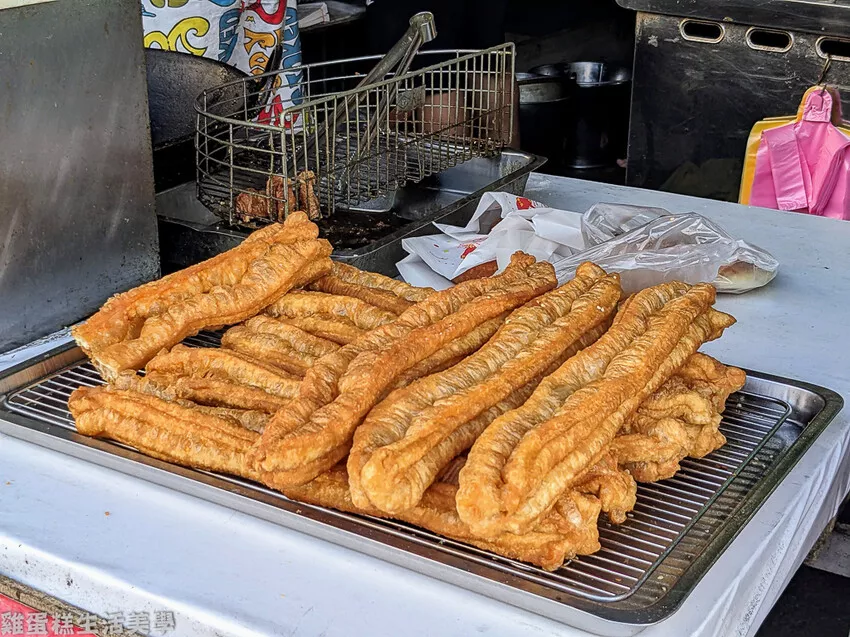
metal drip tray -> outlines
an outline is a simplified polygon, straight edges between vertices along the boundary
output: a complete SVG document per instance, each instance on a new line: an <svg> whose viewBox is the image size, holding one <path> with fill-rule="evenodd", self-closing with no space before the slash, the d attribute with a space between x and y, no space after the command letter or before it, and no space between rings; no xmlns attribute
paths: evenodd
<svg viewBox="0 0 850 637"><path fill-rule="evenodd" d="M828 389L749 371L745 390L730 396L720 429L728 439L726 446L702 459L685 459L677 476L659 483L639 486L637 505L624 524L617 526L600 519L601 552L578 558L551 572L446 539L407 524L338 512L293 502L282 495L248 481L180 467L149 458L125 446L76 434L67 406L68 397L76 387L104 382L77 347L65 346L36 361L23 364L0 378L0 430L4 433L79 457L369 554L598 634L631 635L668 616L677 608L798 459L842 407L842 398ZM218 334L202 334L186 342L198 346L217 346Z"/></svg>

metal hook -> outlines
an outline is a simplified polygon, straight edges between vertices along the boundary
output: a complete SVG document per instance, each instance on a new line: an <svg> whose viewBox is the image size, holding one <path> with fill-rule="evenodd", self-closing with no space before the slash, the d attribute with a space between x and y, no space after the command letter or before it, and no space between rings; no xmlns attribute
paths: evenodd
<svg viewBox="0 0 850 637"><path fill-rule="evenodd" d="M827 54L826 59L820 73L819 78L816 84L821 86L821 96L826 89L824 82L831 65L831 55Z"/></svg>

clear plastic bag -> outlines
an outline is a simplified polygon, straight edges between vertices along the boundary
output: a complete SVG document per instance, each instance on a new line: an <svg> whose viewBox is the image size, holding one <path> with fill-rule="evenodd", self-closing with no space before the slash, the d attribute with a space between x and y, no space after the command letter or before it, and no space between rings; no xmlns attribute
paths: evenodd
<svg viewBox="0 0 850 637"><path fill-rule="evenodd" d="M661 208L648 207L620 204L598 203L593 206L582 215L581 225L585 246L589 248L641 227L661 216L670 215L669 211Z"/></svg>
<svg viewBox="0 0 850 637"><path fill-rule="evenodd" d="M589 248L554 262L559 281L563 282L572 278L578 265L585 261L592 261L606 270L620 273L624 290L629 293L666 281L679 280L689 283L713 281L719 292L741 293L766 285L775 277L779 264L771 255L762 249L731 237L721 228L706 218L694 213L671 215L660 209L598 203L585 213L582 220L582 233Z"/></svg>

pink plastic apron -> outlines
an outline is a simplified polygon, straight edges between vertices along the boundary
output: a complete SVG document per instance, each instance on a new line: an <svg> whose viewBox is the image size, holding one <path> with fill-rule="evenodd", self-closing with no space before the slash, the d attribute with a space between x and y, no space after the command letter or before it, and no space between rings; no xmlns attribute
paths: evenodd
<svg viewBox="0 0 850 637"><path fill-rule="evenodd" d="M796 122L765 131L757 153L750 205L807 213L842 219L850 219L850 139L832 124L833 97L825 90L812 92L807 99L801 120Z"/></svg>

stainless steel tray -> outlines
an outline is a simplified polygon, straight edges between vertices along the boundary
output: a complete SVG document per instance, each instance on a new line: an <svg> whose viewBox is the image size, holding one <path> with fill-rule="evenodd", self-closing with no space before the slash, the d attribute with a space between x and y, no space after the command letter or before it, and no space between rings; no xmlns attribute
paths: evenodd
<svg viewBox="0 0 850 637"><path fill-rule="evenodd" d="M103 382L78 348L68 344L18 366L0 376L0 432L166 486L365 553L595 633L605 635L633 635L674 612L723 551L844 404L840 396L828 389L751 371L745 389L729 399L721 428L729 443L703 460L684 460L680 473L670 480L638 487L638 504L626 523L617 527L600 521L601 551L594 555L577 558L553 573L445 539L406 524L337 512L288 500L280 494L246 481L180 467L146 457L123 445L77 435L67 409L67 398L75 387ZM213 347L219 341L215 334L205 334L188 341L196 345Z"/></svg>
<svg viewBox="0 0 850 637"><path fill-rule="evenodd" d="M406 255L401 245L402 238L436 233L433 222L464 225L472 215L482 194L489 191L503 191L523 195L530 174L545 163L545 159L522 151L503 150L492 156L475 158L441 172L419 183L411 183L394 192L393 197L376 203L392 211L397 227L379 239L358 248L335 248L333 258L364 269L394 276L398 274L395 264ZM194 184L186 184L157 195L157 208L160 224L160 245L164 266L169 270L186 267L238 245L251 231L227 225L196 199ZM329 219L331 223L347 215L349 219L368 226L383 218L366 212L340 212Z"/></svg>

